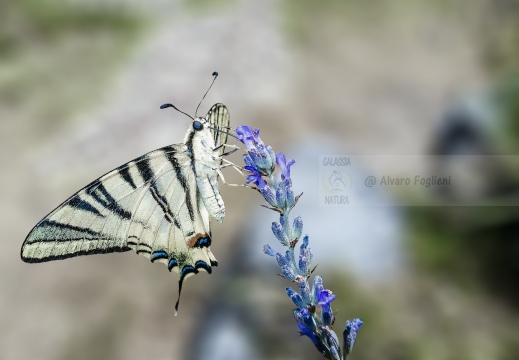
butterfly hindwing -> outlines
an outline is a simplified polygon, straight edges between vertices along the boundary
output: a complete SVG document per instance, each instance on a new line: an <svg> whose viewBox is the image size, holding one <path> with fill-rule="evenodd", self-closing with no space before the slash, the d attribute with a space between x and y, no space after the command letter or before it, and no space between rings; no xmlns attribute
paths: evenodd
<svg viewBox="0 0 519 360"><path fill-rule="evenodd" d="M199 266L210 272L211 264L216 265L214 258L209 249L211 242L209 224L209 216L205 207L196 200L198 191L196 184L195 175L191 168L188 167L182 171L187 184L194 185L182 188L175 172L168 173L159 180L165 185L160 185L158 181L150 186L150 190L137 207L135 214L142 214L141 221L136 221L131 224L128 234L128 245L133 248L140 254L145 256L153 262L161 262L168 266L169 270L178 272L182 274L184 267L189 266L196 268L196 263L199 262ZM192 199L191 205L188 206L186 199Z"/></svg>
<svg viewBox="0 0 519 360"><path fill-rule="evenodd" d="M213 136L215 147L217 148L222 145L227 143L228 136L226 132L229 132L230 118L229 112L226 106L220 103L217 103L211 107L206 117L207 121L209 122L210 126L221 130L223 131L219 131L211 130ZM218 150L218 155L222 155L225 150L223 146Z"/></svg>

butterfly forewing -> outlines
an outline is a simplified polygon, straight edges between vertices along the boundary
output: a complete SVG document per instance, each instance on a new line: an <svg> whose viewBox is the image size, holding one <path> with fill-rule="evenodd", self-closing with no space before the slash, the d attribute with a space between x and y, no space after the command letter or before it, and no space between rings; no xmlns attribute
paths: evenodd
<svg viewBox="0 0 519 360"><path fill-rule="evenodd" d="M42 262L88 254L129 250L125 233L131 223L136 220L133 207L141 201L149 190L150 184L173 170L165 160L165 153L174 153L176 157L188 159L184 154L183 146L170 146L150 153L134 160L106 174L72 196L48 215L34 227L27 237L22 247L22 260L29 262ZM154 163L156 168L155 175L143 177L139 169L146 163Z"/></svg>

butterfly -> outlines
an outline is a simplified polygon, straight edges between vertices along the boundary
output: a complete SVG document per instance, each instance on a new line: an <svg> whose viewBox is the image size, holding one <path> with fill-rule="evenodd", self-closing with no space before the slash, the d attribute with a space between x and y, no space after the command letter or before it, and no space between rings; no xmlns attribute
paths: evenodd
<svg viewBox="0 0 519 360"><path fill-rule="evenodd" d="M127 251L132 250L156 263L163 263L172 271L179 273L179 294L175 308L177 312L184 279L203 270L210 274L218 263L210 249L211 239L210 217L222 222L225 215L225 206L219 191L218 182L227 140L230 118L228 110L225 105L218 103L213 105L205 117L195 117L185 136L183 143L167 146L141 156L105 174L72 196L45 217L30 231L21 248L21 260L30 263L36 263L64 259L76 256ZM215 73L207 94L219 73ZM164 104L161 108L172 107L181 112L171 104Z"/></svg>

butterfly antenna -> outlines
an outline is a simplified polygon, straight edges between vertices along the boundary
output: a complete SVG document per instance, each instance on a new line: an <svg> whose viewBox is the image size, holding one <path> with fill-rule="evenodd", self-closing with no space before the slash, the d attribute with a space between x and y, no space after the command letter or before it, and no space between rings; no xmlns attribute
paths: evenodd
<svg viewBox="0 0 519 360"><path fill-rule="evenodd" d="M216 71L212 73L212 76L214 76L214 78L211 84L198 105L195 111L195 117L197 116L197 112L202 102L211 88L215 81L218 75L220 75Z"/></svg>
<svg viewBox="0 0 519 360"><path fill-rule="evenodd" d="M234 135L230 133L217 128L212 127L208 126L206 126L210 129L221 132L238 140L240 139Z"/></svg>
<svg viewBox="0 0 519 360"><path fill-rule="evenodd" d="M160 109L165 109L171 107L189 117L193 120L194 120L194 118L188 114L180 110L173 105L173 104L168 103L160 106Z"/></svg>
<svg viewBox="0 0 519 360"><path fill-rule="evenodd" d="M235 128L234 128L227 126L222 126L220 127L228 129L234 131L235 131Z"/></svg>

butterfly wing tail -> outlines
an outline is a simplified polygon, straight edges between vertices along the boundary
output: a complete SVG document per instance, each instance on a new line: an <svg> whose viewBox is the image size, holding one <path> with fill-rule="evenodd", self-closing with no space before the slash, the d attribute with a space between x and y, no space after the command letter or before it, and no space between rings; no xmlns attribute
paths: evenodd
<svg viewBox="0 0 519 360"><path fill-rule="evenodd" d="M181 265L170 268L170 271L174 271L179 273L179 288L178 297L177 301L175 305L175 317L178 313L178 311L180 300L183 284L186 279L196 274L201 270L205 271L210 274L212 273L212 266L217 266L218 264L214 256L208 247L204 247L206 248L193 249L191 254L191 258L189 262ZM179 262L173 259L170 261L175 261L176 265Z"/></svg>

